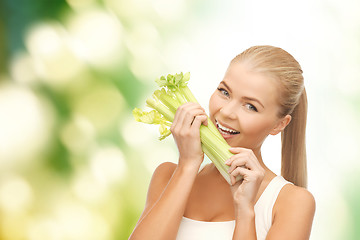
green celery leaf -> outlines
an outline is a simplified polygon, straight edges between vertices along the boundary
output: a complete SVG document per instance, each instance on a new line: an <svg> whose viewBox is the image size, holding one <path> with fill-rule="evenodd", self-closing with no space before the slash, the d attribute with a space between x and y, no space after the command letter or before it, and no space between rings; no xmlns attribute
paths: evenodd
<svg viewBox="0 0 360 240"><path fill-rule="evenodd" d="M170 129L165 125L163 124L161 124L159 128L159 131L161 135L159 138L159 140L162 140L169 136L171 133Z"/></svg>
<svg viewBox="0 0 360 240"><path fill-rule="evenodd" d="M164 76L160 76L162 77L156 79L155 81L158 85L160 87L167 86L168 82L166 78Z"/></svg>
<svg viewBox="0 0 360 240"><path fill-rule="evenodd" d="M144 111L138 108L135 108L133 111L133 115L136 121L145 123L150 124L163 124L168 121L160 114L160 113L155 110L153 110L149 112Z"/></svg>

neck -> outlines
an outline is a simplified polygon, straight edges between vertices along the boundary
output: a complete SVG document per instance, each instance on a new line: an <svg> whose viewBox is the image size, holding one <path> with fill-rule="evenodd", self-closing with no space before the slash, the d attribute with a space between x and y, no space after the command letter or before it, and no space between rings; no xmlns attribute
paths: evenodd
<svg viewBox="0 0 360 240"><path fill-rule="evenodd" d="M263 159L261 154L261 150L260 148L252 151L254 152L254 153L260 164L264 169L265 171L265 178L271 177L269 178L271 178L275 176L276 174L274 173L264 164Z"/></svg>

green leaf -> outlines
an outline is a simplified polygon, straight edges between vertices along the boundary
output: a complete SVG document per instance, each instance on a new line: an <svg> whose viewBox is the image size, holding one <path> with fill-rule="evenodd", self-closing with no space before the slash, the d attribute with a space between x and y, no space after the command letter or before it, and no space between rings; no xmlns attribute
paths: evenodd
<svg viewBox="0 0 360 240"><path fill-rule="evenodd" d="M182 82L184 85L187 85L189 80L190 80L190 72L186 72L188 73L185 73L183 77Z"/></svg>
<svg viewBox="0 0 360 240"><path fill-rule="evenodd" d="M169 74L168 73L167 78L168 84L173 85L175 85L175 77L173 75Z"/></svg>
<svg viewBox="0 0 360 240"><path fill-rule="evenodd" d="M174 76L175 80L175 85L179 85L179 82L180 84L183 78L183 73L182 72L179 74L175 74L175 78Z"/></svg>
<svg viewBox="0 0 360 240"><path fill-rule="evenodd" d="M149 112L144 111L138 108L135 108L133 111L133 115L136 121L145 123L150 124L163 124L168 121L160 114L160 113L155 110L153 110Z"/></svg>
<svg viewBox="0 0 360 240"><path fill-rule="evenodd" d="M166 87L169 89L173 90L173 91L178 88L181 87L187 86L187 84L190 78L190 73L188 72L184 74L182 73L184 72L181 72L174 75L170 74L169 74L165 77L166 76L161 76L161 77L156 79L155 81L158 85L160 87Z"/></svg>
<svg viewBox="0 0 360 240"><path fill-rule="evenodd" d="M169 136L171 133L170 129L165 125L163 124L161 124L159 128L159 131L161 135L160 134L159 140L162 140Z"/></svg>
<svg viewBox="0 0 360 240"><path fill-rule="evenodd" d="M160 87L166 86L168 83L165 77L164 76L160 76L162 77L156 79L155 81L158 85Z"/></svg>

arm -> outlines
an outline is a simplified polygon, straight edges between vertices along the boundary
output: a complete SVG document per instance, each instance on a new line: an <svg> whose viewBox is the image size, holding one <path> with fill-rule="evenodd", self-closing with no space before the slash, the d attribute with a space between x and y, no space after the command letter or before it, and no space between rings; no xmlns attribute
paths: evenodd
<svg viewBox="0 0 360 240"><path fill-rule="evenodd" d="M247 213L237 214L235 221L235 227L233 236L233 240L238 240L242 239L251 240L255 240L257 239L256 235L255 220L255 213L252 207Z"/></svg>
<svg viewBox="0 0 360 240"><path fill-rule="evenodd" d="M196 169L180 167L172 163L163 163L155 171L150 184L145 208L132 234L129 239L175 239L181 219L185 210L187 199L190 193L192 185L197 173Z"/></svg>
<svg viewBox="0 0 360 240"><path fill-rule="evenodd" d="M277 200L274 206L273 222L272 226L269 231L266 239L270 240L274 239L278 240L287 239L302 240L306 240L310 238L312 223L315 212L315 202L314 198L311 193L306 190L306 189L291 185L286 185L282 190L279 195Z"/></svg>
<svg viewBox="0 0 360 240"><path fill-rule="evenodd" d="M230 165L230 169L233 186L231 188L234 198L236 222L233 240L246 239L256 239L255 218L254 210L255 198L264 175L264 171L258 163L257 159L250 149L234 148L230 151L237 154L230 158L227 164ZM304 240L309 239L313 219L315 210L315 201L312 195L306 189L291 185L285 185L281 191L277 199L273 209L273 223L267 235L267 240L280 240L284 239ZM235 183L235 177L241 174L244 178L243 182L239 182Z"/></svg>
<svg viewBox="0 0 360 240"><path fill-rule="evenodd" d="M145 208L132 234L129 239L133 240L138 239L156 240L167 239L175 239L177 234L178 228L186 207L187 201L189 196L199 168L203 160L204 155L201 148L200 135L199 127L202 123L207 124L207 117L204 111L199 104L191 103L187 103L178 108L172 125L171 130L179 151L179 164L165 163L159 166L155 171L149 187L148 195Z"/></svg>
<svg viewBox="0 0 360 240"><path fill-rule="evenodd" d="M230 148L230 151L236 154L230 158L226 163L226 164L230 166L229 171L232 185L231 187L231 191L233 195L235 214L235 229L233 235L233 240L256 240L257 238L256 233L254 208L258 191L265 174L264 170L261 166L252 150L243 148ZM243 181L236 182L236 176L240 174L243 178Z"/></svg>

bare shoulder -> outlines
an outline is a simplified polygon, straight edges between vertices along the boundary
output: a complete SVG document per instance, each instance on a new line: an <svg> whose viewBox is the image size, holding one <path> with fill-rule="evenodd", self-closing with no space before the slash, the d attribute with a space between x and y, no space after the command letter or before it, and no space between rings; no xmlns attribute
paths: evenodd
<svg viewBox="0 0 360 240"><path fill-rule="evenodd" d="M168 183L173 173L177 166L177 164L169 162L165 162L163 163L162 163L156 168L154 172L149 186L147 200L147 204L151 204L158 199L158 198Z"/></svg>
<svg viewBox="0 0 360 240"><path fill-rule="evenodd" d="M313 219L315 212L315 200L312 194L307 190L303 188L289 184L286 184L280 192L273 208L273 218L272 225L267 235L267 239L273 239L280 240L287 239L300 240L309 239L311 231Z"/></svg>
<svg viewBox="0 0 360 240"><path fill-rule="evenodd" d="M156 168L154 172L151 181L151 185L153 182L157 183L165 181L168 182L177 166L177 164L170 162L165 162L163 163L162 163Z"/></svg>
<svg viewBox="0 0 360 240"><path fill-rule="evenodd" d="M164 190L177 166L176 164L169 162L164 162L159 165L155 170L152 176L148 190L147 195L147 197L144 209L140 217L138 222L140 222L153 206L159 198Z"/></svg>
<svg viewBox="0 0 360 240"><path fill-rule="evenodd" d="M311 210L315 211L315 199L313 196L307 189L290 184L286 184L280 192L277 200L275 204L276 205L278 205L277 208L292 208L294 207L302 209L307 208L310 212Z"/></svg>
<svg viewBox="0 0 360 240"><path fill-rule="evenodd" d="M311 231L313 219L315 212L315 200L312 194L307 190L303 188L289 184L286 184L282 189L279 194L274 206L273 211L273 219L272 226L269 231L267 239L293 239L297 239L301 240L305 239L309 239Z"/></svg>

